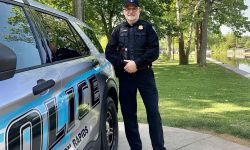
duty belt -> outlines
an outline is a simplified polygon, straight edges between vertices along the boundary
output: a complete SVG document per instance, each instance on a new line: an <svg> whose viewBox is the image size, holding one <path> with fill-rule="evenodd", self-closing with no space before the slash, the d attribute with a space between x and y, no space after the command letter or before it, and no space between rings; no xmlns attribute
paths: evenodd
<svg viewBox="0 0 250 150"><path fill-rule="evenodd" d="M152 69L152 65L145 65L147 66L142 66L137 69L139 70Z"/></svg>

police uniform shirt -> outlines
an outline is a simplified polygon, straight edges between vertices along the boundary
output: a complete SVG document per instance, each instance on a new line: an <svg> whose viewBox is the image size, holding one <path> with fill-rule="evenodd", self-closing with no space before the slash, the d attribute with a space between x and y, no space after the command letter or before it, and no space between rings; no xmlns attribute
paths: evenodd
<svg viewBox="0 0 250 150"><path fill-rule="evenodd" d="M107 45L105 53L106 54L106 58L112 63L116 71L119 70L123 69L124 65L124 60L126 59L135 61L138 70L142 69L148 66L151 66L153 61L155 61L159 56L159 41L157 35L155 31L150 23L142 20L139 20L132 26L125 22L117 26L112 33L111 37Z"/></svg>

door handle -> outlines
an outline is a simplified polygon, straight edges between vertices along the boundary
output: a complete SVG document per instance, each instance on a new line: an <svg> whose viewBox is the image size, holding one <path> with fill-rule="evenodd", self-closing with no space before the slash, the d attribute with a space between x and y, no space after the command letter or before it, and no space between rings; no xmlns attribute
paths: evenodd
<svg viewBox="0 0 250 150"><path fill-rule="evenodd" d="M43 79L41 79L37 81L37 85L33 87L33 94L36 95L41 94L41 93L46 91L51 88L55 85L55 81L53 80L52 79L47 81Z"/></svg>

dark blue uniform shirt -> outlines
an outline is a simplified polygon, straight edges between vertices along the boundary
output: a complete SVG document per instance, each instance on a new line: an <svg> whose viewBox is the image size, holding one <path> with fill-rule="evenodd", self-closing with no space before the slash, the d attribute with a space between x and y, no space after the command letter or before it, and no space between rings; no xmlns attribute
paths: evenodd
<svg viewBox="0 0 250 150"><path fill-rule="evenodd" d="M152 62L156 60L159 56L159 42L158 37L155 31L150 23L142 20L138 20L133 26L129 25L126 21L116 27L114 30L108 43L105 51L106 57L113 65L116 71L116 72L123 71L123 69L124 65L125 65L123 60L131 60L135 61L138 70L144 69L152 65Z"/></svg>

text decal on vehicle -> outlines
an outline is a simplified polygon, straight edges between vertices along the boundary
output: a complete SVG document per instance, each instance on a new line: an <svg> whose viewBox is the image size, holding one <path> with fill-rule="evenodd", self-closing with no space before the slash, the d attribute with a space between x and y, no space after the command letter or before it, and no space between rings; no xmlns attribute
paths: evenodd
<svg viewBox="0 0 250 150"><path fill-rule="evenodd" d="M36 109L33 109L12 120L9 124L6 131L5 138L6 146L6 150L10 150L14 149L19 150L28 149L39 150L43 149L43 142L47 142L47 149L52 149L71 129L75 126L75 122L76 118L75 115L75 111L78 110L78 120L81 120L89 113L90 109L88 108L93 108L100 103L100 95L96 76L93 75L86 80L79 82L76 86L76 90L72 87L64 91L67 97L68 101L68 122L64 124L62 128L58 129L58 107L56 102L56 98L52 98L46 101L44 105L47 111L47 118L43 118L40 111ZM91 92L91 107L86 107L80 108L86 104L84 104L84 98L85 98L84 94ZM80 142L75 142L79 137L84 138L88 132L87 126L85 126L84 133L80 133L76 139L72 141L75 148ZM47 137L47 141L43 141L43 130L47 130L48 132L45 131ZM79 95L77 101L78 105L78 109L75 108L76 98L75 94ZM46 129L44 126L43 120L47 120L48 126ZM25 137L25 133L30 133L27 135Z"/></svg>

